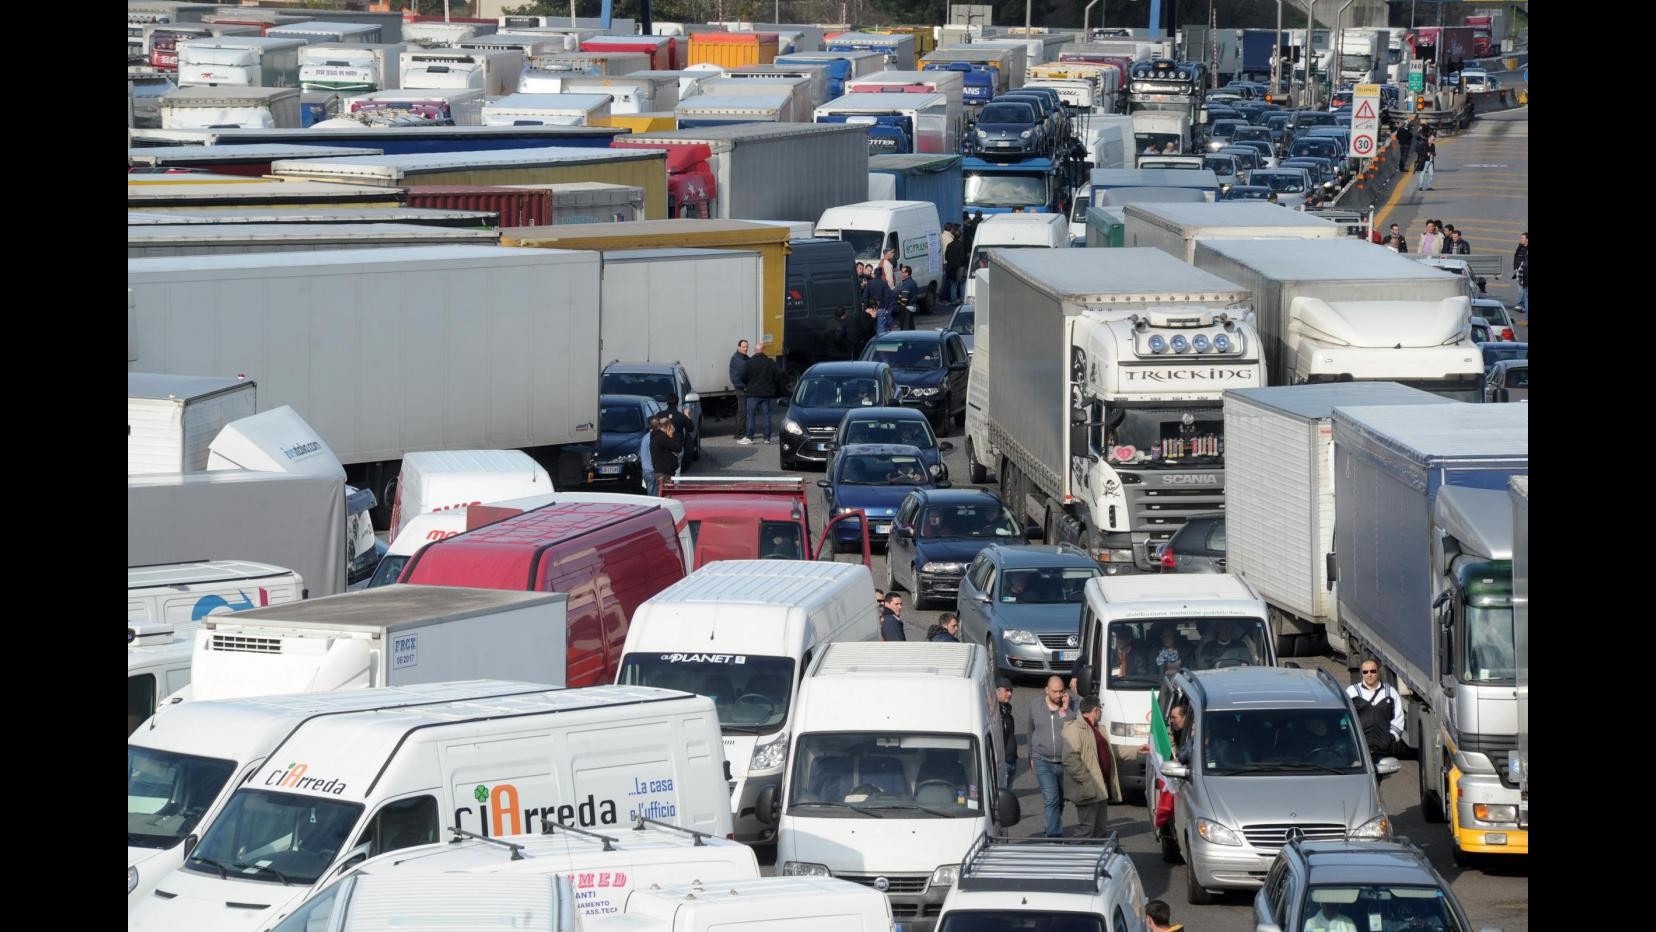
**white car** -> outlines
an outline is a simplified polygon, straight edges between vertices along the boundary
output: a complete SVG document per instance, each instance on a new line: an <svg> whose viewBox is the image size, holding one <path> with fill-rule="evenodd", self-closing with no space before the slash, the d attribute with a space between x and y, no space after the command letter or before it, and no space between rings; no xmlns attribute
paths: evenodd
<svg viewBox="0 0 1656 932"><path fill-rule="evenodd" d="M1104 839L1067 839L980 837L961 860L958 878L942 905L936 932L963 932L993 928L1051 929L1090 929L1096 932L1132 932L1145 927L1145 890L1132 860L1121 849L1115 833Z"/></svg>

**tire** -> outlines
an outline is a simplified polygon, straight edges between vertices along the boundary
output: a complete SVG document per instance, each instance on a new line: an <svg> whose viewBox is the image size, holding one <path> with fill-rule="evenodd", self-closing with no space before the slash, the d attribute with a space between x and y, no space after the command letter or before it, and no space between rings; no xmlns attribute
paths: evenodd
<svg viewBox="0 0 1656 932"><path fill-rule="evenodd" d="M892 562L888 549L887 558L886 583L884 590L888 596L895 591L899 591L900 587L896 579Z"/></svg>
<svg viewBox="0 0 1656 932"><path fill-rule="evenodd" d="M1186 864L1187 901L1188 905L1212 905L1215 900L1215 895L1199 884L1193 864Z"/></svg>
<svg viewBox="0 0 1656 932"><path fill-rule="evenodd" d="M988 469L976 461L975 450L969 437L966 442L966 451L970 481L976 484L985 484L988 480Z"/></svg>
<svg viewBox="0 0 1656 932"><path fill-rule="evenodd" d="M984 644L988 658L988 664L991 675L997 681L1002 676L1010 676L1010 672L1002 672L999 666L999 657L995 650L992 632L987 632Z"/></svg>
<svg viewBox="0 0 1656 932"><path fill-rule="evenodd" d="M1450 842L1452 861L1461 869L1470 869L1478 866L1478 856L1460 848L1452 837Z"/></svg>

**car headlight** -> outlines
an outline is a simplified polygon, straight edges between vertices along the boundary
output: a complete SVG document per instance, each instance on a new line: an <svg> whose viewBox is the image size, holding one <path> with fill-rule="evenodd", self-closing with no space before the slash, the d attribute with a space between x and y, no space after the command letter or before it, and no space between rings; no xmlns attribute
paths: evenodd
<svg viewBox="0 0 1656 932"><path fill-rule="evenodd" d="M985 131L980 129L981 130L977 130L977 137L980 139L987 139L989 134Z"/></svg>
<svg viewBox="0 0 1656 932"><path fill-rule="evenodd" d="M1389 818L1385 815L1380 815L1362 824L1351 833L1351 837L1362 838L1390 838L1390 827Z"/></svg>
<svg viewBox="0 0 1656 932"><path fill-rule="evenodd" d="M784 432L795 435L803 435L805 430L796 422L790 419L786 419L782 426Z"/></svg>
<svg viewBox="0 0 1656 932"><path fill-rule="evenodd" d="M959 873L959 864L947 864L939 866L934 872L929 883L933 886L952 886L957 882Z"/></svg>
<svg viewBox="0 0 1656 932"><path fill-rule="evenodd" d="M832 876L828 868L823 864L807 862L785 861L782 866L782 876L815 876L828 877Z"/></svg>
<svg viewBox="0 0 1656 932"><path fill-rule="evenodd" d="M138 868L129 866L128 873L128 894L131 894L138 884L139 880Z"/></svg>
<svg viewBox="0 0 1656 932"><path fill-rule="evenodd" d="M935 478L941 477L944 471L942 464L931 464L928 468L930 475Z"/></svg>
<svg viewBox="0 0 1656 932"><path fill-rule="evenodd" d="M1020 132L1020 138L1025 139L1029 139L1032 135L1032 131L1028 130Z"/></svg>
<svg viewBox="0 0 1656 932"><path fill-rule="evenodd" d="M932 574L961 574L964 570L963 564L956 562L928 562L921 566L921 572Z"/></svg>
<svg viewBox="0 0 1656 932"><path fill-rule="evenodd" d="M1197 819L1198 834L1205 840L1211 843L1229 846L1241 846L1243 842L1239 834L1219 823L1206 819Z"/></svg>
<svg viewBox="0 0 1656 932"><path fill-rule="evenodd" d="M1003 633L1003 638L1007 643L1027 646L1039 644L1038 639L1035 634L1029 631L1020 629L1005 629Z"/></svg>
<svg viewBox="0 0 1656 932"><path fill-rule="evenodd" d="M766 744L756 745L751 758L749 768L750 775L780 770L787 759L788 734L784 732Z"/></svg>
<svg viewBox="0 0 1656 932"><path fill-rule="evenodd" d="M1119 737L1147 737L1150 732L1150 726L1146 723L1112 722L1110 726L1110 734Z"/></svg>
<svg viewBox="0 0 1656 932"><path fill-rule="evenodd" d="M1483 822L1508 823L1517 821L1517 806L1510 804L1474 804L1474 815L1477 820Z"/></svg>
<svg viewBox="0 0 1656 932"><path fill-rule="evenodd" d="M930 397L938 395L941 391L941 387L912 387L907 390L910 397Z"/></svg>

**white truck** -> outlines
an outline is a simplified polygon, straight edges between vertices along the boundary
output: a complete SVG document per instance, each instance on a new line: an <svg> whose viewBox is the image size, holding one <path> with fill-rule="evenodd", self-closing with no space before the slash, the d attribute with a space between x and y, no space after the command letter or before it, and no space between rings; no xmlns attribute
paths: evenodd
<svg viewBox="0 0 1656 932"><path fill-rule="evenodd" d="M947 99L949 123L958 128L964 127L964 74L957 71L932 70L928 71L882 71L874 74L847 80L845 86L846 94L887 93L941 94Z"/></svg>
<svg viewBox="0 0 1656 932"><path fill-rule="evenodd" d="M1335 550L1335 478L1333 473L1332 422L1335 409L1380 405L1449 405L1451 400L1391 382L1354 382L1236 390L1226 394L1224 402L1225 435L1227 448L1226 570L1254 586L1270 606L1270 623L1280 656L1311 656L1339 616L1331 563Z"/></svg>
<svg viewBox="0 0 1656 932"><path fill-rule="evenodd" d="M721 249L646 249L605 251L600 304L602 360L680 362L702 399L734 393L729 383L730 347L763 331L764 294L761 256L758 252Z"/></svg>
<svg viewBox="0 0 1656 932"><path fill-rule="evenodd" d="M567 93L541 94L518 93L487 101L482 105L481 118L483 126L546 125L599 126L608 125L612 97L606 94Z"/></svg>
<svg viewBox="0 0 1656 932"><path fill-rule="evenodd" d="M1464 402L1482 400L1483 363L1479 350L1471 340L1469 304L1460 278L1363 241L1341 236L1335 239L1285 240L1253 239L1197 240L1191 264L1251 290L1270 383L1280 385L1346 381L1396 381Z"/></svg>
<svg viewBox="0 0 1656 932"><path fill-rule="evenodd" d="M1129 203L1124 206L1124 246L1155 247L1188 263L1193 261L1197 241L1210 239L1332 239L1345 235L1343 227L1328 220L1262 202L1204 202L1197 203Z"/></svg>
<svg viewBox="0 0 1656 932"><path fill-rule="evenodd" d="M299 79L302 90L314 92L321 91L352 95L399 88L401 76L401 59L407 48L403 43L321 43L306 46L299 51L300 64Z"/></svg>
<svg viewBox="0 0 1656 932"><path fill-rule="evenodd" d="M192 562L128 567L128 621L132 622L175 625L198 622L209 616L299 601L305 596L304 583L300 575L282 567L239 560L202 560Z"/></svg>
<svg viewBox="0 0 1656 932"><path fill-rule="evenodd" d="M766 93L698 94L688 98L682 98L675 110L678 126L682 129L760 122L769 123L794 122L785 118L791 114L793 103L792 92L772 91L765 85Z"/></svg>
<svg viewBox="0 0 1656 932"><path fill-rule="evenodd" d="M523 94L605 94L611 97L611 114L629 114L671 112L679 102L679 82L676 77L632 74L616 77L536 71L520 75L517 91Z"/></svg>
<svg viewBox="0 0 1656 932"><path fill-rule="evenodd" d="M1224 502L1222 392L1266 383L1258 337L1244 316L1249 292L1239 285L1198 270L1156 249L1022 250L1000 255L988 279L990 303L978 306L978 325L988 322L994 333L987 422L988 443L1000 453L996 468L1001 499L1022 519L1042 529L1047 543L1070 542L1084 547L1109 575L1152 571L1155 548L1178 530L1188 515L1216 510ZM967 454L974 465L980 462L969 436Z"/></svg>
<svg viewBox="0 0 1656 932"><path fill-rule="evenodd" d="M828 100L827 87L829 68L826 64L806 64L780 65L774 64L750 65L727 69L713 77L737 80L766 80L774 78L803 78L808 84L808 106L812 108L820 105ZM627 76L634 77L636 72Z"/></svg>
<svg viewBox="0 0 1656 932"><path fill-rule="evenodd" d="M199 472L207 467L209 445L223 427L233 421L256 413L256 383L250 379L169 375L128 372L128 474Z"/></svg>
<svg viewBox="0 0 1656 932"><path fill-rule="evenodd" d="M188 685L195 632L199 625L191 622L159 623L140 621L128 617L128 712L129 738L141 723L150 717L161 699Z"/></svg>
<svg viewBox="0 0 1656 932"><path fill-rule="evenodd" d="M1513 517L1513 608L1517 693L1517 751L1508 760L1509 776L1516 777L1520 790L1520 821L1527 826L1529 737L1528 718L1528 595L1530 556L1528 552L1529 533L1528 522L1528 476L1518 476L1508 481Z"/></svg>
<svg viewBox="0 0 1656 932"><path fill-rule="evenodd" d="M1384 79L1387 73L1387 47L1388 31L1383 29L1347 28L1341 32L1337 59L1339 63L1339 83L1377 83Z"/></svg>
<svg viewBox="0 0 1656 932"><path fill-rule="evenodd" d="M862 128L801 123L750 123L687 128L681 122L679 131L627 135L625 144L655 147L707 146L711 154L706 163L715 180L716 218L731 219L815 221L828 209L866 199L869 165L866 133Z"/></svg>
<svg viewBox="0 0 1656 932"><path fill-rule="evenodd" d="M523 53L515 49L461 49L443 50L430 49L421 51L411 51L401 56L400 88L409 89L477 89L487 96L503 96L517 91L523 67Z"/></svg>
<svg viewBox="0 0 1656 932"><path fill-rule="evenodd" d="M600 259L596 253L475 246L431 247L140 259L129 260L128 275L137 302L131 327L136 349L128 370L196 374L245 371L260 382L259 403L266 410L289 403L304 413L346 468L353 485L373 490L387 518L401 455L412 450L507 448L528 450L562 486L576 484L585 476L584 455L562 448L596 441L598 433L599 347ZM371 353L348 333L398 333L397 354Z"/></svg>
<svg viewBox="0 0 1656 932"><path fill-rule="evenodd" d="M299 83L299 49L307 44L303 40L271 38L260 36L242 36L180 41L177 45L178 85L228 85L258 87L297 87Z"/></svg>
<svg viewBox="0 0 1656 932"><path fill-rule="evenodd" d="M269 87L185 85L165 93L161 98L159 111L161 129L187 129L221 127L238 127L268 129L300 129L300 90L295 87Z"/></svg>
<svg viewBox="0 0 1656 932"><path fill-rule="evenodd" d="M790 101L777 122L810 122L814 106L811 82L805 78L736 79L720 76L700 83L697 87L697 94L724 96L787 94Z"/></svg>
<svg viewBox="0 0 1656 932"><path fill-rule="evenodd" d="M969 255L967 268L973 273L967 277L965 289L967 300L973 300L976 294L976 270L993 268L994 258L987 252L992 249L996 257L1009 250L1020 249L1059 248L1069 246L1069 231L1067 219L1063 214L1039 213L1006 213L991 215L978 225L972 239L972 250Z"/></svg>

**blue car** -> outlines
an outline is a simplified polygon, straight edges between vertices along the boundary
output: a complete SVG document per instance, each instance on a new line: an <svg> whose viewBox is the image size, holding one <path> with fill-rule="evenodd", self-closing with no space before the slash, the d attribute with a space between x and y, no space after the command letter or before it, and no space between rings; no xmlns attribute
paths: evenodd
<svg viewBox="0 0 1656 932"><path fill-rule="evenodd" d="M938 442L924 413L910 408L890 406L856 409L846 413L835 436L834 448L838 450L854 444L902 444L916 447L933 480L948 479L948 469L941 456L955 449L950 442Z"/></svg>
<svg viewBox="0 0 1656 932"><path fill-rule="evenodd" d="M954 606L966 568L991 543L1020 543L1025 537L1039 538L1038 528L1023 529L995 493L979 489L911 490L896 513L888 545L886 591L906 589L914 594L916 608L923 608L926 602L940 602Z"/></svg>
<svg viewBox="0 0 1656 932"><path fill-rule="evenodd" d="M884 363L891 367L898 389L899 404L921 410L931 420L940 436L947 436L954 425L964 424L970 355L958 334L942 330L905 330L888 332L869 341L863 352L863 360Z"/></svg>
<svg viewBox="0 0 1656 932"><path fill-rule="evenodd" d="M1002 102L992 102L983 109L976 123L974 137L976 148L983 157L1002 156L1031 156L1044 152L1045 128L1034 102Z"/></svg>
<svg viewBox="0 0 1656 932"><path fill-rule="evenodd" d="M635 490L643 487L640 447L648 435L647 421L654 415L666 409L665 405L648 396L619 394L602 394L600 398L599 439L596 447L589 444L576 448L590 455L587 482L593 485L617 485Z"/></svg>
<svg viewBox="0 0 1656 932"><path fill-rule="evenodd" d="M801 463L827 464L831 456L834 436L847 410L896 405L898 390L891 367L881 362L841 361L814 364L799 378L783 421L780 442L780 465L782 469L799 469Z"/></svg>
<svg viewBox="0 0 1656 932"><path fill-rule="evenodd" d="M926 489L948 487L947 480L934 481L923 460L919 449L910 444L850 444L840 449L826 479L818 480L831 514L838 514L862 508L870 522L869 535L872 544L883 544L889 536L896 511L908 494L918 488ZM836 553L860 545L861 537L860 521L848 519L835 524L832 542Z"/></svg>

